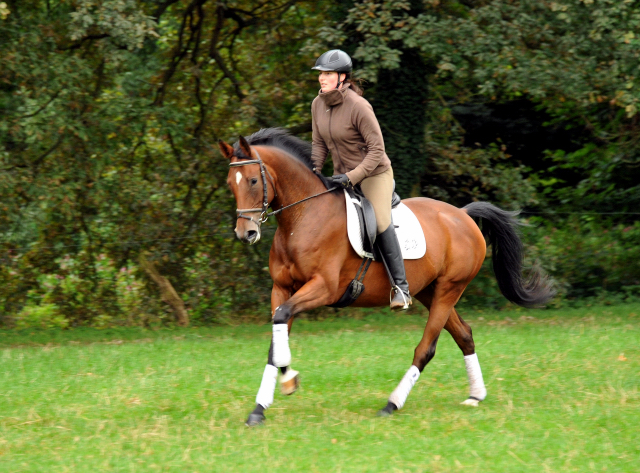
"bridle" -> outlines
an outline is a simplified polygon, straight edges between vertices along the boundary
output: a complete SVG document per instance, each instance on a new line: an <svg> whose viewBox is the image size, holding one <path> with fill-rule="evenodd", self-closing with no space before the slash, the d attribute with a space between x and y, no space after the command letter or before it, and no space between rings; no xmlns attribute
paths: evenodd
<svg viewBox="0 0 640 473"><path fill-rule="evenodd" d="M230 167L238 167L253 164L259 164L263 185L263 197L262 208L236 209L237 219L241 218L249 220L253 222L257 225L257 238L250 244L255 244L260 240L261 234L261 224L267 221L269 217L276 215L286 209L299 204L310 199L341 188L335 187L314 195L310 196L271 212L268 212L269 205L267 183L267 174L271 181L274 192L274 197L277 197L277 193L275 181L261 159L256 149L253 150L257 159L238 161L229 164ZM260 215L258 219L244 214L247 213L256 213L260 211Z"/></svg>
<svg viewBox="0 0 640 473"><path fill-rule="evenodd" d="M263 183L263 199L262 208L240 209L236 209L237 218L241 218L249 220L257 224L260 230L260 225L266 221L270 215L266 214L269 206L266 175L268 172L256 149L254 151L257 157L257 159L243 161L239 161L229 164L230 167L238 167L253 164L259 164L260 167L260 171ZM256 220L252 217L243 214L246 212L250 213L260 212L260 217ZM277 196L275 182L269 172L269 176L272 182L274 192L274 196ZM258 231L258 240L260 235L260 231Z"/></svg>

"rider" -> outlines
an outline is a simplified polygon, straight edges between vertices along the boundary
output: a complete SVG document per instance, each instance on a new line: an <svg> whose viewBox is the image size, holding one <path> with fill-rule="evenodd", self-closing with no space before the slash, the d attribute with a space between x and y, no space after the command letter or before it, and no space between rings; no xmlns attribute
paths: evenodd
<svg viewBox="0 0 640 473"><path fill-rule="evenodd" d="M391 218L391 203L394 186L393 173L390 160L386 153L381 129L371 106L362 96L362 90L351 81L352 61L348 54L336 49L325 52L317 60L313 70L320 71L319 78L321 89L312 104L312 157L316 172L320 172L330 150L336 174L332 178L334 184L344 187L359 184L364 194L374 208L377 224L376 242L395 283L391 305L392 310L408 309L411 302L402 254Z"/></svg>

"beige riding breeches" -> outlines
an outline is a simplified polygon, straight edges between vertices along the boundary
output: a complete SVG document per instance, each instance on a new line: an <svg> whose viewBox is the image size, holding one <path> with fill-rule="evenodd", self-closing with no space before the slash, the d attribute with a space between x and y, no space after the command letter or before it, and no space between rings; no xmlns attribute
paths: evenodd
<svg viewBox="0 0 640 473"><path fill-rule="evenodd" d="M391 223L391 201L394 187L393 172L392 167L377 175L368 177L361 181L360 185L365 196L372 204L376 216L377 230L377 235L383 232L388 228Z"/></svg>

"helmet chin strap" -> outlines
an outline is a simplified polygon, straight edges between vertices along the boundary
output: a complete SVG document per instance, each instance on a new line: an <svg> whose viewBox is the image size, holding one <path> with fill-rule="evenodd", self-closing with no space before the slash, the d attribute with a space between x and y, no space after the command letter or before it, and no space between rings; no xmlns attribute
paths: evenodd
<svg viewBox="0 0 640 473"><path fill-rule="evenodd" d="M340 81L340 77L341 73L338 73L338 81L336 85L335 89L339 89L339 88L344 81ZM346 73L345 75L345 79L346 81Z"/></svg>

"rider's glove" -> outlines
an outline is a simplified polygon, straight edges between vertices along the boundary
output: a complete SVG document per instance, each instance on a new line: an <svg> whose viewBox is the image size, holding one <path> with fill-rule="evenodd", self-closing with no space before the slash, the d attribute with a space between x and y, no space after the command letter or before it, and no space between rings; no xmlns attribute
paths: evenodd
<svg viewBox="0 0 640 473"><path fill-rule="evenodd" d="M351 181L349 179L346 174L338 174L340 175L335 175L331 178L333 182L334 185L345 188L351 187L352 185Z"/></svg>

